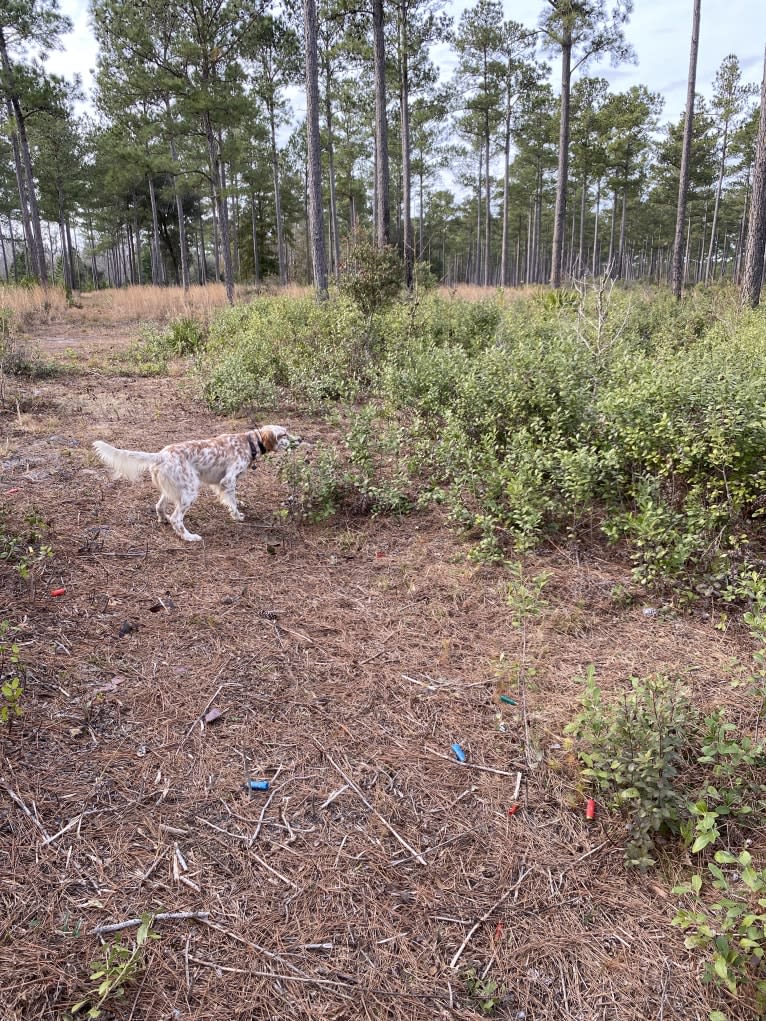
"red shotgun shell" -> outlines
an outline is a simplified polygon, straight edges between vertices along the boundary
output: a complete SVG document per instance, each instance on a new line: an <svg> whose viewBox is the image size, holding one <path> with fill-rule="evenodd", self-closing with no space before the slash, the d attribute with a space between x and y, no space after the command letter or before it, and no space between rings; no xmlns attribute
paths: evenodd
<svg viewBox="0 0 766 1021"><path fill-rule="evenodd" d="M595 799L591 798L587 800L586 809L586 819L591 820L595 819L596 809L596 804Z"/></svg>

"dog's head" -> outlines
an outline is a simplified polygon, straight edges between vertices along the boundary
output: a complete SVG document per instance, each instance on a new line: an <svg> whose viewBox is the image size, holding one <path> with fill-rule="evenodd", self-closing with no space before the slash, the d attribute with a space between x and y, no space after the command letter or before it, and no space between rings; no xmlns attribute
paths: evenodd
<svg viewBox="0 0 766 1021"><path fill-rule="evenodd" d="M263 445L268 452L280 452L288 450L302 443L302 437L290 434L285 427L277 425L265 425L258 429Z"/></svg>

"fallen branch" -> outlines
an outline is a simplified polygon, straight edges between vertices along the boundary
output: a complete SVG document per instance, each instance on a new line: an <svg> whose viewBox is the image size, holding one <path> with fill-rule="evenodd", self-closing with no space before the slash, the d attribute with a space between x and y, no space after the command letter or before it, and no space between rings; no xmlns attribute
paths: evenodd
<svg viewBox="0 0 766 1021"><path fill-rule="evenodd" d="M181 912L159 913L152 916L152 925L155 921L178 920L186 920L190 919L202 921L206 921L209 916L209 912L205 911L199 912ZM142 924L143 919L139 918L132 918L121 922L98 926L89 931L89 935L98 935L120 931L129 928L138 926Z"/></svg>
<svg viewBox="0 0 766 1021"><path fill-rule="evenodd" d="M359 788L334 760L318 741L311 739L323 753L331 764L365 805L379 820L405 849L409 851L413 858L421 864L427 866L425 858L406 841L377 809L368 801Z"/></svg>

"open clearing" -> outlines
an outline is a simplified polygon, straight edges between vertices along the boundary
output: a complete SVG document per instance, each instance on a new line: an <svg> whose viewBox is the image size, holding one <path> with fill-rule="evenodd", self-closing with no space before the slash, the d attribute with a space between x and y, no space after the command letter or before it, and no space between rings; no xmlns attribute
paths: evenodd
<svg viewBox="0 0 766 1021"><path fill-rule="evenodd" d="M615 585L632 590L627 564L564 548L524 558L524 577L551 572L534 614L520 627L506 569L471 564L467 547L436 513L397 519L336 518L319 525L299 525L278 515L286 495L271 462L239 483L247 521L236 525L204 494L188 517L206 542L186 545L155 523L151 486L112 481L89 450L96 437L139 450L240 428L245 420L216 418L197 401L184 378L136 379L93 369L83 357L78 374L25 384L0 418L0 508L12 525L34 511L48 521L53 557L33 584L0 565L1 616L19 626L26 677L23 718L0 736L0 982L3 1020L59 1018L94 987L88 968L103 952L93 928L155 912L207 913L206 918L157 921L141 967L120 999L107 1001L103 1016L124 1019L482 1018L482 1000L496 999L494 1017L555 1021L702 1020L721 1001L699 984L698 965L671 924L675 876L665 864L646 876L624 869L622 822L601 810L592 824L561 734L578 706L580 673L593 662L605 691L623 690L631 673L665 672L681 677L701 704L731 704L732 661L750 657L744 637L718 632L704 615L682 616L644 600L615 600ZM309 438L332 438L330 425L288 409L274 417ZM52 325L42 347L81 346L82 336ZM523 773L519 812L509 817L518 770ZM247 790L251 778L270 780L268 792ZM449 748L458 741L469 763L458 764ZM212 724L200 720L213 707L223 714ZM742 1002L731 1017L753 1016ZM500 704L503 691L519 705Z"/></svg>

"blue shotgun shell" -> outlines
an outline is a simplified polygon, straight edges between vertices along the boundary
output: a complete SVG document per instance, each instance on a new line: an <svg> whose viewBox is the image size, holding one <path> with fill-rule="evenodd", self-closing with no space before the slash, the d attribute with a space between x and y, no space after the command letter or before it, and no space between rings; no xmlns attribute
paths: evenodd
<svg viewBox="0 0 766 1021"><path fill-rule="evenodd" d="M465 753L461 747L458 743L453 743L451 746L451 750L452 750L457 760L461 762L466 762L466 757Z"/></svg>
<svg viewBox="0 0 766 1021"><path fill-rule="evenodd" d="M250 790L259 791L265 791L269 790L269 781L265 780L250 780L247 784Z"/></svg>

